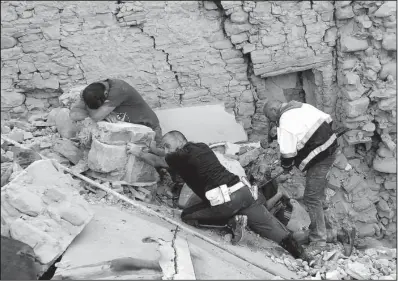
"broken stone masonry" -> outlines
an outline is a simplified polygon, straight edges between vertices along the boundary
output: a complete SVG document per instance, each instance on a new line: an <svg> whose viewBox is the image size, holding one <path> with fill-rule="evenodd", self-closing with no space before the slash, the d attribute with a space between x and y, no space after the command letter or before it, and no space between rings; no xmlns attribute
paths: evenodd
<svg viewBox="0 0 398 281"><path fill-rule="evenodd" d="M69 117L70 106L79 98L81 90L91 82L112 77L122 79L133 85L154 110L194 105L205 105L222 102L241 124L252 142L267 139L269 124L261 112L266 98L273 97L282 101L298 100L309 103L332 115L335 127L345 127L351 129L339 141L342 150L328 176L327 201L328 240L333 240L342 227L356 227L358 236L356 247L385 244L396 247L397 150L396 109L396 1L188 1L184 2L144 1L95 2L91 1L25 1L13 2L1 1L1 133L79 172L84 172L98 181L141 201L153 202L157 183L162 185L155 170L126 153L126 142L132 142L140 146L146 146L154 136L153 131L143 126L125 124L93 123L89 119L73 123ZM2 225L22 224L21 230L34 228L40 241L62 241L50 251L39 243L36 247L44 267L58 257L89 220L90 210L80 212L85 224L63 228L56 216L49 218L46 211L51 205L76 203L68 190L55 189L66 193L67 201L53 203L40 199L48 183L38 186L28 180L26 185L33 185L32 193L41 200L26 206L25 196L14 182L25 178L32 167L49 164L28 151L17 149L2 141L1 148L2 185L11 182L2 193ZM352 259L341 259L335 256L320 257L321 262L311 265L311 276L330 279L368 278L364 265L370 269L370 275L386 280L396 274L391 258L377 252L365 253L357 251ZM217 156L229 168L260 181L278 174L278 148L275 142L264 147L227 144ZM277 183L289 196L300 204L305 186L305 175L294 170L293 174L279 177ZM67 232L63 239L44 230L54 226ZM309 264L299 262L296 269L304 278ZM309 223L305 219L298 225L291 225L293 230L306 229ZM179 205L191 195L186 186L181 194ZM97 199L111 198L99 190L95 190ZM330 260L336 260L337 269L325 264ZM55 213L71 211L57 206ZM25 212L24 220L16 218ZM339 271L344 263L345 273ZM18 240L24 241L23 232Z"/></svg>

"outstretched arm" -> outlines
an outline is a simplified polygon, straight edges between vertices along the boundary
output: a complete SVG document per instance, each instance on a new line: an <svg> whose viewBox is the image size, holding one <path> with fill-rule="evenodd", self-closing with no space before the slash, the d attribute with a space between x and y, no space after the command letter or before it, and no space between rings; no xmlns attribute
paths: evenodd
<svg viewBox="0 0 398 281"><path fill-rule="evenodd" d="M146 163L156 168L169 168L168 164L166 163L165 158L160 156L145 152L143 152L141 147L133 144L128 144L127 149L128 153L129 153L139 158Z"/></svg>

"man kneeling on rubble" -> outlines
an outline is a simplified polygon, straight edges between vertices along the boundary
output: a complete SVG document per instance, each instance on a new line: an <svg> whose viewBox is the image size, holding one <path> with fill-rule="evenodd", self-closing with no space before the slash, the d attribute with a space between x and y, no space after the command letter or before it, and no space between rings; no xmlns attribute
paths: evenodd
<svg viewBox="0 0 398 281"><path fill-rule="evenodd" d="M165 148L163 152L159 149L152 150L152 145L149 153L143 152L141 148L133 144L128 146L128 151L152 166L167 168L180 175L193 192L203 200L203 202L183 210L181 217L183 221L189 224L198 226L217 227L223 226L229 228L233 234L232 244L238 243L242 238L246 223L254 231L264 237L275 241L296 258L301 257L303 252L301 247L281 222L271 215L262 203L255 199L256 195L246 179L241 179L236 175L228 171L220 162L209 146L203 143L196 143L188 142L183 134L177 131L171 131L163 136L160 147Z"/></svg>
<svg viewBox="0 0 398 281"><path fill-rule="evenodd" d="M158 118L155 113L136 90L125 81L117 79L107 79L107 80L96 82L89 85L82 91L80 101L72 107L70 114L70 118L75 121L79 121L89 117L96 121L104 120L110 122L124 121L131 123L143 125L149 127L154 130L156 134L155 138L159 143L162 136Z"/></svg>

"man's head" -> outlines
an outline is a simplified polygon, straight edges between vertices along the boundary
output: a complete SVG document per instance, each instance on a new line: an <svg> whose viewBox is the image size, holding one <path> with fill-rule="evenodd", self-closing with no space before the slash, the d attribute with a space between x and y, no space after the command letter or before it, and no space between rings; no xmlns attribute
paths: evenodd
<svg viewBox="0 0 398 281"><path fill-rule="evenodd" d="M97 82L89 85L84 89L82 93L82 97L86 105L91 109L97 109L105 103L106 98L107 94L107 90L104 84Z"/></svg>
<svg viewBox="0 0 398 281"><path fill-rule="evenodd" d="M166 153L170 153L174 152L178 149L183 147L187 142L187 140L183 134L181 132L177 131L170 131L163 136L162 139L160 146L164 148Z"/></svg>
<svg viewBox="0 0 398 281"><path fill-rule="evenodd" d="M263 112L266 117L272 122L277 122L278 120L278 118L282 104L282 102L278 100L267 100L263 108Z"/></svg>

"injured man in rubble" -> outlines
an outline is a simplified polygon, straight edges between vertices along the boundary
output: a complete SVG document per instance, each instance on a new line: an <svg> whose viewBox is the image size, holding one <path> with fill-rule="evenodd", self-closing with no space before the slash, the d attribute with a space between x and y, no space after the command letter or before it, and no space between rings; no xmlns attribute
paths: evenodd
<svg viewBox="0 0 398 281"><path fill-rule="evenodd" d="M203 202L184 209L181 215L183 221L191 225L213 227L223 226L229 228L233 234L232 244L237 244L242 238L246 224L255 232L265 238L273 240L285 249L296 258L302 257L303 250L284 225L273 216L257 198L256 194L247 180L229 172L219 161L215 154L207 144L188 142L183 134L177 131L171 131L163 136L160 147L164 148L164 153L152 146L157 151L149 150L153 153L144 152L141 147L133 144L128 145L128 152L157 168L166 168L178 174L192 190Z"/></svg>
<svg viewBox="0 0 398 281"><path fill-rule="evenodd" d="M155 113L136 90L125 81L117 79L106 79L106 80L93 83L87 86L81 93L81 99L71 108L70 116L72 120L77 121L90 117L95 121L104 120L110 122L122 121L147 126L154 130L156 134L155 139L159 142L162 136L162 134L157 115Z"/></svg>

